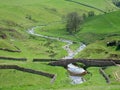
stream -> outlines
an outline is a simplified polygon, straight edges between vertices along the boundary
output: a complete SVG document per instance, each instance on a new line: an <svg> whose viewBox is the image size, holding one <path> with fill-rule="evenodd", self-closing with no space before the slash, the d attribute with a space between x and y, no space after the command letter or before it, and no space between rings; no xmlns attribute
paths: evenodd
<svg viewBox="0 0 120 90"><path fill-rule="evenodd" d="M41 26L37 26L32 28L28 30L29 35L30 34L44 38L55 40L66 43L66 45L62 47L63 49L67 51L68 55L62 58L63 59L73 59L75 55L76 55L83 50L86 46L86 45L82 43L82 45L81 43L79 48L78 48L74 51L73 52L70 48L70 45L74 44L73 43L73 41L69 40L67 40L59 38L47 36L35 33L34 30L37 28L41 28L46 26L43 25ZM76 66L71 63L72 64L68 64L68 71L79 74L85 71L84 69ZM83 80L82 76L78 76L70 75L69 76L72 81L71 84L79 84L84 82L84 78Z"/></svg>

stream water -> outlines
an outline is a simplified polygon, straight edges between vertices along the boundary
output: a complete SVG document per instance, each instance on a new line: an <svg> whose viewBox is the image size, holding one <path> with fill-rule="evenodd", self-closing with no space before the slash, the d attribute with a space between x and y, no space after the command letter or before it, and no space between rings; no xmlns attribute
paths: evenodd
<svg viewBox="0 0 120 90"><path fill-rule="evenodd" d="M74 44L73 43L73 41L69 40L67 40L59 38L47 36L39 34L37 34L33 31L37 28L41 28L46 26L37 26L35 27L34 27L28 30L29 35L30 34L44 38L55 40L59 41L64 42L67 44L61 48L63 48L63 49L67 51L68 55L62 58L63 59L73 59L75 55L76 55L86 47L86 45L84 44L80 44L80 47L73 51L70 49L70 45ZM68 70L72 72L80 74L78 73L82 72L81 73L85 71L84 69L76 66L72 64L69 64L68 66ZM76 76L70 75L70 79L73 81L70 83L75 84L79 84L84 82L83 78L81 77L83 76Z"/></svg>

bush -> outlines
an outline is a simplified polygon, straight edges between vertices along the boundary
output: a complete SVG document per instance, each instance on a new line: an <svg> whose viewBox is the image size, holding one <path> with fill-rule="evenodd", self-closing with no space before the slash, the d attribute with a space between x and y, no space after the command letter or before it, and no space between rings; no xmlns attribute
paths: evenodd
<svg viewBox="0 0 120 90"><path fill-rule="evenodd" d="M95 15L94 11L89 11L88 13L88 17L90 17L95 16Z"/></svg>

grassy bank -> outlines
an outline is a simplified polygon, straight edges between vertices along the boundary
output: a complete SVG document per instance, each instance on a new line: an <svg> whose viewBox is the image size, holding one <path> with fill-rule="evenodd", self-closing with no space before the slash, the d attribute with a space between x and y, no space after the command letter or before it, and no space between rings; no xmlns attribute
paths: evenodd
<svg viewBox="0 0 120 90"><path fill-rule="evenodd" d="M106 38L103 40L99 41L99 40L95 42L94 43L89 45L80 53L75 57L78 58L82 58L95 59L95 58L98 59L106 59L104 58L109 59L114 59L119 60L120 58L120 52L118 49L117 51L117 46L107 46L107 42L117 40L115 41L119 41L120 39L119 40L120 37L118 36L111 36L113 37Z"/></svg>

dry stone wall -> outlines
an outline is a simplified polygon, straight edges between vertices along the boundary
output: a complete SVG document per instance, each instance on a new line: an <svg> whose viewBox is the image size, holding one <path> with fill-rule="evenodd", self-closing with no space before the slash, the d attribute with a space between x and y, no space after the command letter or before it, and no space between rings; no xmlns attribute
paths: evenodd
<svg viewBox="0 0 120 90"><path fill-rule="evenodd" d="M33 62L46 62L57 61L56 59L33 59Z"/></svg>
<svg viewBox="0 0 120 90"><path fill-rule="evenodd" d="M110 79L107 74L106 74L102 68L99 69L99 70L102 75L105 79L107 83L110 83Z"/></svg>
<svg viewBox="0 0 120 90"><path fill-rule="evenodd" d="M55 78L53 77L56 75L45 72L35 70L22 67L15 65L0 65L0 69L15 69L21 71L30 73L44 76L51 78Z"/></svg>
<svg viewBox="0 0 120 90"><path fill-rule="evenodd" d="M20 58L8 57L0 56L0 61L1 59L5 60L9 60L20 61L27 61L27 58Z"/></svg>
<svg viewBox="0 0 120 90"><path fill-rule="evenodd" d="M11 52L21 52L21 50L13 50L5 48L0 48L0 50Z"/></svg>

